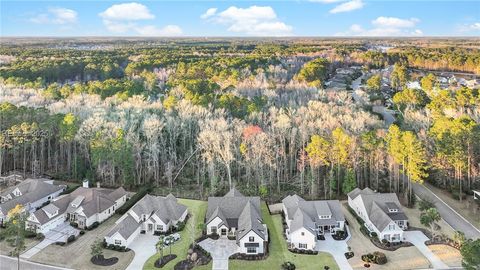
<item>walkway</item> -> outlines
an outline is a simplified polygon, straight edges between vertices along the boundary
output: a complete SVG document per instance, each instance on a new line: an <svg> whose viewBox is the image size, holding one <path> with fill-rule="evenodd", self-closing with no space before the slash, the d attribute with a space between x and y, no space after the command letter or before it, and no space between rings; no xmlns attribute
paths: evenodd
<svg viewBox="0 0 480 270"><path fill-rule="evenodd" d="M56 242L66 242L69 236L72 235L78 236L79 230L74 228L67 222L66 222L59 225L45 234L45 239L43 240L35 246L31 248L19 256L22 258L28 259L38 253L43 249L50 245Z"/></svg>
<svg viewBox="0 0 480 270"><path fill-rule="evenodd" d="M211 254L213 262L212 270L228 270L228 258L232 255L238 252L238 247L235 240L230 240L222 238L215 240L208 238L199 243L201 247Z"/></svg>
<svg viewBox="0 0 480 270"><path fill-rule="evenodd" d="M135 270L142 269L146 261L152 256L156 253L156 245L159 239L159 236L148 234L139 234L131 243L128 247L129 248L134 251L135 255L132 261L125 270Z"/></svg>
<svg viewBox="0 0 480 270"><path fill-rule="evenodd" d="M21 259L20 260L20 269L25 270L69 270L68 268L64 268L50 265L42 264L28 261ZM0 270L8 270L17 269L17 258L10 257L2 255L0 255Z"/></svg>
<svg viewBox="0 0 480 270"><path fill-rule="evenodd" d="M405 230L404 235L405 240L413 244L430 262L434 269L450 269L448 265L447 265L443 262L425 245L425 241L429 240L429 239L423 232L419 231L406 231Z"/></svg>
<svg viewBox="0 0 480 270"><path fill-rule="evenodd" d="M347 242L350 237L350 232L347 225L346 227L349 234L346 240L342 240L340 241L334 240L330 234L325 234L325 240L321 240L317 241L316 251L317 250L321 252L325 252L331 254L334 258L340 269L344 270L351 270L353 269L346 258L344 253L348 252L348 246Z"/></svg>
<svg viewBox="0 0 480 270"><path fill-rule="evenodd" d="M444 220L455 230L464 232L467 238L476 239L480 239L480 230L478 229L452 208L437 196L429 189L424 185L413 183L413 190L416 195L422 199L434 203L438 211Z"/></svg>

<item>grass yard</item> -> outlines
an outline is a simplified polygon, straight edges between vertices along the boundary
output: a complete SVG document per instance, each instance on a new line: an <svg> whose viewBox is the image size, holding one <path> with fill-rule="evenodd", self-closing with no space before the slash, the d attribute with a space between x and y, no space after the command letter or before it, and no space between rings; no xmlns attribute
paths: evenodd
<svg viewBox="0 0 480 270"><path fill-rule="evenodd" d="M307 255L291 253L287 248L286 240L283 237L283 233L282 218L280 214L270 215L265 202L262 205L262 216L270 232L270 252L268 258L265 260L254 261L236 260L229 260L229 269L237 270L246 269L268 269L273 270L280 269L281 264L287 261L291 261L296 265L296 269L302 270L315 269L323 269L324 266L329 266L331 270L339 269L336 263L331 255L327 253L320 253L317 255ZM205 270L210 270L212 267L212 262L208 265L196 268L194 269Z"/></svg>
<svg viewBox="0 0 480 270"><path fill-rule="evenodd" d="M191 225L191 222L195 221L194 227L195 233L195 239L199 238L202 233L201 229L196 226L200 223L203 223L207 208L207 202L205 201L194 200L184 199L178 199L178 202L187 206L191 215L188 221L184 230L180 232L181 240L173 245L171 248L172 254L176 254L177 258L169 262L164 268L167 269L173 269L174 265L186 258L189 247L191 243L191 235L189 229ZM154 266L155 261L161 256L159 254L155 254L147 260L143 268L144 269L159 269ZM164 249L164 255L168 255L170 251L169 247Z"/></svg>

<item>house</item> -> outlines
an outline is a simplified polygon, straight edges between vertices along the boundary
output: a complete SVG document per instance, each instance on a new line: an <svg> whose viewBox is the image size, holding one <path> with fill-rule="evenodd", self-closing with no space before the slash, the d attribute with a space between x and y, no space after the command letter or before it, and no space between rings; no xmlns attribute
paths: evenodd
<svg viewBox="0 0 480 270"><path fill-rule="evenodd" d="M403 233L408 227L408 219L402 209L396 193L377 193L369 188L362 189L356 188L348 194L348 204L361 219L365 221L364 225L370 233L375 233L381 242L384 239L389 242L398 242L403 241Z"/></svg>
<svg viewBox="0 0 480 270"><path fill-rule="evenodd" d="M147 195L140 200L126 213L116 222L116 224L105 237L106 244L127 247L140 233L155 234L160 234L169 231L172 227L176 227L179 222L184 222L188 214L188 210L186 206L177 202L177 199L171 194L165 197Z"/></svg>
<svg viewBox="0 0 480 270"><path fill-rule="evenodd" d="M263 221L261 214L259 197L246 197L233 187L224 197L209 197L206 218L206 227L207 235L218 234L222 237L235 238L236 243L239 247L239 252L245 254L252 255L265 253L265 249L268 243L268 235L267 228Z"/></svg>
<svg viewBox="0 0 480 270"><path fill-rule="evenodd" d="M78 188L71 193L59 197L48 205L32 213L27 219L27 228L36 232L44 234L59 225L67 221L81 229L85 229L90 227L95 223L101 223L115 213L115 211L125 203L127 194L125 190L121 187L116 189L94 188L88 188L88 184Z"/></svg>
<svg viewBox="0 0 480 270"><path fill-rule="evenodd" d="M54 185L53 180L43 179L26 179L18 184L6 189L0 193L0 224L7 220L7 213L18 205L22 205L25 211L32 212L57 197L65 190L66 186L62 185Z"/></svg>
<svg viewBox="0 0 480 270"><path fill-rule="evenodd" d="M345 227L345 219L341 209L341 203L337 200L306 201L298 195L290 195L282 200L285 219L287 226L286 232L287 240L291 248L314 250L320 235L329 234L333 234L339 231L344 231Z"/></svg>
<svg viewBox="0 0 480 270"><path fill-rule="evenodd" d="M480 190L473 190L473 196L475 200L480 200Z"/></svg>

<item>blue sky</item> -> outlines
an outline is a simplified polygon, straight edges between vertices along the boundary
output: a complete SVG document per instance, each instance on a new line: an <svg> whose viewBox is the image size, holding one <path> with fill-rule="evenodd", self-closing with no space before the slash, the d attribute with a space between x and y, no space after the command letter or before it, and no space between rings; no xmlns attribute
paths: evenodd
<svg viewBox="0 0 480 270"><path fill-rule="evenodd" d="M1 12L0 36L480 36L480 1L443 1L343 0L224 1L88 1L42 1L2 0L0 4Z"/></svg>

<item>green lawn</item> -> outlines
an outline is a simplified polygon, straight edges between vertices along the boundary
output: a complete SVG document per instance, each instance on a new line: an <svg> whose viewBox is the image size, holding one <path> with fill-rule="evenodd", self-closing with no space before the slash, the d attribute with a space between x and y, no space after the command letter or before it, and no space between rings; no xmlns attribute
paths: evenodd
<svg viewBox="0 0 480 270"><path fill-rule="evenodd" d="M329 266L331 270L339 269L336 263L331 255L327 253L320 253L317 255L305 255L292 253L288 251L286 241L283 237L282 217L278 214L274 215L270 215L268 210L266 204L262 204L262 212L264 220L270 232L270 254L266 260L255 261L235 260L229 260L229 269L260 269L277 270L286 261L291 261L296 265L296 269L317 269L323 269L324 266ZM211 263L208 265L195 268L201 270L210 270L212 267Z"/></svg>
<svg viewBox="0 0 480 270"><path fill-rule="evenodd" d="M169 262L163 269L173 269L174 265L181 261L185 259L191 242L191 236L189 229L194 217L195 217L195 240L201 236L201 229L196 225L203 222L206 212L207 206L207 202L203 201L183 199L179 199L178 202L187 206L191 215L184 230L180 232L181 240L173 245L172 246L172 254L176 254L177 258L174 260ZM159 253L149 258L142 269L159 269L154 267L154 262L160 257ZM164 255L169 255L169 249L168 247L164 249Z"/></svg>

